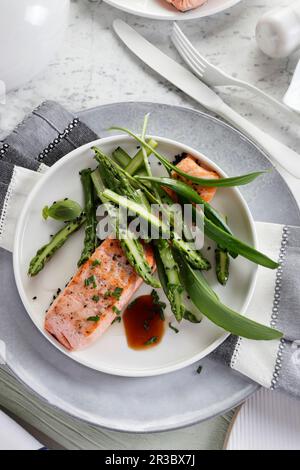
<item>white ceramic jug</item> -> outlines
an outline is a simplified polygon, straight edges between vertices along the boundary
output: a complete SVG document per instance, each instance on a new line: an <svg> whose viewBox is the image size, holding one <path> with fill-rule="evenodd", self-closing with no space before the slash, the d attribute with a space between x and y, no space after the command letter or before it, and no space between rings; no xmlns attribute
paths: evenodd
<svg viewBox="0 0 300 470"><path fill-rule="evenodd" d="M46 66L57 50L61 43L65 29L68 23L68 17L70 0L0 0L0 78L5 84L7 91L17 88L32 78Z"/></svg>

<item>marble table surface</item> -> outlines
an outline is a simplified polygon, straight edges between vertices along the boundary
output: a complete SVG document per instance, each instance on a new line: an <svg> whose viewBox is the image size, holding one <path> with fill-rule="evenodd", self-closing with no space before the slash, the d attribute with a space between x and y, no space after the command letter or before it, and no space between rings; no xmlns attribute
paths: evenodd
<svg viewBox="0 0 300 470"><path fill-rule="evenodd" d="M181 61L170 42L171 23L165 22L158 22L129 15L114 9L100 0L72 0L71 4L70 23L62 46L47 68L29 83L7 95L5 104L0 104L0 139L10 131L36 106L46 99L56 100L71 110L76 111L107 103L123 101L151 101L200 108L196 103L144 66L121 44L112 31L112 21L116 18L122 18L169 55ZM255 40L255 26L260 16L273 6L290 4L290 0L242 0L239 4L227 11L209 18L181 23L182 28L196 46L209 60L234 76L248 81L258 86L278 99L282 98L289 85L294 70L300 56L300 51L287 59L277 60L267 58L258 50ZM296 150L300 151L300 134L298 130L300 120L285 113L279 114L249 93L239 89L221 90L219 91L227 103L243 115ZM300 203L300 183L282 171L282 173ZM214 445L206 440L200 439L202 448L221 447L220 441ZM199 427L199 432L205 434L205 423ZM215 426L219 425L220 421L215 421ZM209 438L213 439L213 429Z"/></svg>
<svg viewBox="0 0 300 470"><path fill-rule="evenodd" d="M16 91L10 92L6 98L6 104L0 104L0 138L10 131L24 116L45 99L55 99L70 109L76 111L112 102L141 100L160 102L200 108L195 102L151 71L134 57L119 41L112 31L111 25L115 18L122 18L171 56L180 60L170 41L171 23L139 18L119 11L99 0L72 0L69 27L62 46L47 68L34 79ZM290 0L242 0L238 5L224 12L208 18L181 23L183 30L204 55L215 64L234 76L249 81L280 100L288 87L293 72L300 56L300 51L287 59L277 60L267 58L257 47L254 34L257 21L263 13L274 6L290 4ZM300 149L299 121L291 120L289 115L276 113L260 99L240 89L223 90L222 95L228 104L248 118L295 149ZM297 185L290 179L292 185L297 191Z"/></svg>

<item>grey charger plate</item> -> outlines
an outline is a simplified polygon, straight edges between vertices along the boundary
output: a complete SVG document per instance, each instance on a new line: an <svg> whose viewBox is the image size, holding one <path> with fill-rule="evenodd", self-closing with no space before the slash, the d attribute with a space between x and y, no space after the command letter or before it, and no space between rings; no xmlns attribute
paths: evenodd
<svg viewBox="0 0 300 470"><path fill-rule="evenodd" d="M257 385L208 357L201 361L203 368L201 375L196 374L197 364L180 371L157 377L143 378L127 378L108 375L91 370L69 359L50 344L36 329L26 312L19 298L14 279L11 254L0 249L0 339L6 343L7 366L21 381L44 400L67 413L93 424L115 430L133 432L151 432L169 430L197 423L222 413L236 406L258 389ZM99 135L104 136L108 134L106 130L113 124L123 125L139 131L144 114L151 112L149 133L168 137L184 143L201 151L212 159L230 175L270 168L270 163L261 151L238 132L215 118L193 110L173 106L149 103L122 103L103 106L79 113L79 117ZM295 225L300 225L299 208L288 187L275 169L267 176L241 189L255 220Z"/></svg>

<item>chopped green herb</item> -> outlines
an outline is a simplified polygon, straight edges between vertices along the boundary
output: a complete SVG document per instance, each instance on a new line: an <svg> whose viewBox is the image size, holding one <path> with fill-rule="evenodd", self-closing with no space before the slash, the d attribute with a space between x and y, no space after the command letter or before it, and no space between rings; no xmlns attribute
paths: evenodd
<svg viewBox="0 0 300 470"><path fill-rule="evenodd" d="M161 320L164 321L165 321L165 317L163 309L159 310L159 315Z"/></svg>
<svg viewBox="0 0 300 470"><path fill-rule="evenodd" d="M93 294L92 299L94 302L98 302L100 298L99 295L94 295Z"/></svg>
<svg viewBox="0 0 300 470"><path fill-rule="evenodd" d="M114 293L113 291L112 296L116 298L118 300L119 300L122 293L123 292L123 288L117 287L114 289Z"/></svg>
<svg viewBox="0 0 300 470"><path fill-rule="evenodd" d="M104 295L104 298L113 297L119 300L122 292L123 292L123 288L117 287L113 290L115 291L109 291L111 290L106 291Z"/></svg>
<svg viewBox="0 0 300 470"><path fill-rule="evenodd" d="M151 295L153 299L153 302L156 304L160 302L160 299L158 294L156 290L154 288L151 292Z"/></svg>
<svg viewBox="0 0 300 470"><path fill-rule="evenodd" d="M100 316L98 315L94 316L92 316L87 318L87 321L96 322L98 322L100 320Z"/></svg>
<svg viewBox="0 0 300 470"><path fill-rule="evenodd" d="M117 316L113 321L111 324L118 323L122 322L121 321L121 317L119 316Z"/></svg>
<svg viewBox="0 0 300 470"><path fill-rule="evenodd" d="M97 259L95 259L92 263L92 267L100 266L101 265L101 261L100 261Z"/></svg>
<svg viewBox="0 0 300 470"><path fill-rule="evenodd" d="M92 283L93 287L93 288L97 288L96 279L94 275L91 276L89 278L85 279L84 284L86 287L91 285Z"/></svg>
<svg viewBox="0 0 300 470"><path fill-rule="evenodd" d="M118 315L122 314L121 313L121 311L115 306L112 307L113 312L117 314Z"/></svg>
<svg viewBox="0 0 300 470"><path fill-rule="evenodd" d="M155 343L158 341L158 337L157 336L153 336L155 337L152 337L147 341L143 344L147 346Z"/></svg>
<svg viewBox="0 0 300 470"><path fill-rule="evenodd" d="M150 329L149 320L145 320L143 326L146 331L148 331Z"/></svg>
<svg viewBox="0 0 300 470"><path fill-rule="evenodd" d="M200 365L197 369L196 371L198 375L199 374L202 372L203 367Z"/></svg>
<svg viewBox="0 0 300 470"><path fill-rule="evenodd" d="M169 328L173 330L176 334L180 332L179 331L176 327L173 326L171 322L169 322Z"/></svg>

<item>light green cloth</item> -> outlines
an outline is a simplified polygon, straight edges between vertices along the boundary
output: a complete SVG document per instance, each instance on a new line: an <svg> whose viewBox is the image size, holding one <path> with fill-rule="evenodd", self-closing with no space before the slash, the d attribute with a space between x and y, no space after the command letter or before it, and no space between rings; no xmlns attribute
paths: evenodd
<svg viewBox="0 0 300 470"><path fill-rule="evenodd" d="M16 419L39 439L41 443L49 446L54 449L59 448L72 449L135 450L154 450L174 450L178 449L187 450L222 449L226 434L233 412L187 428L163 433L139 434L133 434L110 431L94 426L85 423L59 411L41 401L7 372L4 368L0 368L0 406L3 410L13 414ZM35 434L37 429L39 433Z"/></svg>

